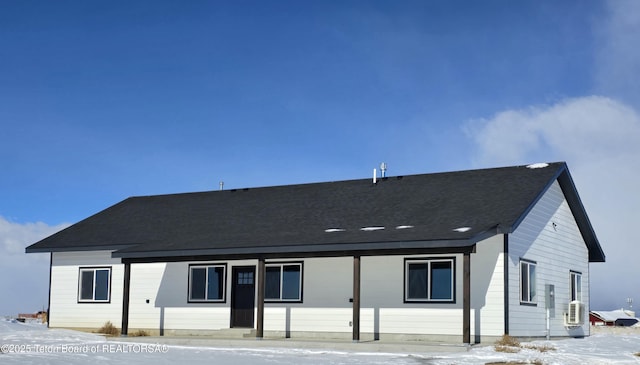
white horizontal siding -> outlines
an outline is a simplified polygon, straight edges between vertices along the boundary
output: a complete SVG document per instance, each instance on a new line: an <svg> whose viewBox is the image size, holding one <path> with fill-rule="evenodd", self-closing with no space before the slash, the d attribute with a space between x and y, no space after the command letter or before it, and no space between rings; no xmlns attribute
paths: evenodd
<svg viewBox="0 0 640 365"><path fill-rule="evenodd" d="M462 309L454 306L451 308L427 308L423 307L411 308L380 308L380 333L403 334L444 335L462 335Z"/></svg>
<svg viewBox="0 0 640 365"><path fill-rule="evenodd" d="M361 319L361 329L373 327L377 333L402 334L413 334L430 335L434 334L453 335L462 335L462 255L417 255L415 256L385 256L363 257L361 263L361 307L372 310L372 314L366 322L364 318ZM455 257L455 303L404 303L404 282L405 258L443 258Z"/></svg>
<svg viewBox="0 0 640 365"><path fill-rule="evenodd" d="M338 258L314 258L292 261L303 261L303 303L265 303L265 329L274 331L313 332L351 332L350 323L352 319L352 303L348 300L352 298L353 286L353 257L340 257Z"/></svg>
<svg viewBox="0 0 640 365"><path fill-rule="evenodd" d="M435 335L439 334L460 336L462 332L462 255L381 256L361 258L361 333L373 333ZM256 266L257 260L232 261L198 262L199 263L226 263L226 295L224 303L188 303L188 265L196 262L132 264L129 309L129 328L197 331L230 328L231 273L234 266ZM106 251L97 253L75 253L55 254L52 272L52 326L97 328L109 319L118 327L121 321L123 266ZM316 258L267 261L303 261L303 303L265 303L265 331L352 333L353 257L335 258ZM455 303L404 303L404 263L406 257L417 258L455 257ZM490 240L481 243L477 254L472 254L472 280L473 296L481 299L472 299L472 319L479 312L481 321L472 323L484 332L501 325L500 313L501 291L500 240ZM77 304L78 270L79 266L112 266L112 293L110 304ZM55 323L56 312L60 321Z"/></svg>
<svg viewBox="0 0 640 365"><path fill-rule="evenodd" d="M161 306L158 305L157 299L166 266L171 264L159 263L149 263L145 264L131 264L131 271L129 310L129 328L155 329L159 329L161 324ZM175 295L180 294L176 291Z"/></svg>
<svg viewBox="0 0 640 365"><path fill-rule="evenodd" d="M518 336L546 336L545 284L555 285L555 309L551 313L551 336L588 335L588 324L577 330L567 330L563 324L563 313L567 308L570 298L570 270L582 272L582 288L583 300L588 314L589 290L588 251L569 207L557 182L550 187L513 234L509 235L509 333ZM519 263L522 258L536 262L536 306L520 305L520 270Z"/></svg>
<svg viewBox="0 0 640 365"><path fill-rule="evenodd" d="M164 327L165 331L170 330L216 330L230 328L230 308L226 306L224 307L195 307L163 308L164 314Z"/></svg>
<svg viewBox="0 0 640 365"><path fill-rule="evenodd" d="M123 282L124 272L123 267L118 260L112 259L110 251L89 251L85 252L52 252L50 313L49 324L52 328L59 327L97 329L109 321L116 327L120 327L122 318L121 314L122 308ZM110 303L78 303L79 267L111 267L111 278Z"/></svg>
<svg viewBox="0 0 640 365"><path fill-rule="evenodd" d="M497 235L478 243L476 247L476 253L471 255L471 321L472 333L476 336L501 336L504 332L504 256L503 252L504 244L504 235Z"/></svg>
<svg viewBox="0 0 640 365"><path fill-rule="evenodd" d="M404 256L361 257L361 298L360 327L362 333L417 334L430 335L434 334L461 335L462 331L462 255L421 255L412 257L456 257L456 303L404 303ZM349 300L353 293L353 257L343 257L339 258L317 258L304 260L304 303L267 303L265 310L265 330L288 331L337 332L350 333L352 329L352 304Z"/></svg>
<svg viewBox="0 0 640 365"><path fill-rule="evenodd" d="M232 279L231 274L234 266L256 266L257 260L236 260L238 261L186 262L142 264L131 264L131 283L129 309L129 327L168 331L177 330L216 330L229 328L231 312L230 302L231 286ZM188 303L188 288L189 268L190 264L226 264L226 293L224 302L200 303Z"/></svg>

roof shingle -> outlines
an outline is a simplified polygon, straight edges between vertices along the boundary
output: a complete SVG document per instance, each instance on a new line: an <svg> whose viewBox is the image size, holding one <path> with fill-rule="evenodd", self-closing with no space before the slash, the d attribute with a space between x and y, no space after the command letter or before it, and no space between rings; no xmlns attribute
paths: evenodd
<svg viewBox="0 0 640 365"><path fill-rule="evenodd" d="M369 179L193 193L135 197L129 198L28 247L27 252L104 249L121 248L115 255L123 257L191 254L221 249L225 252L263 250L273 247L296 247L300 250L350 244L351 250L359 244L384 243L392 248L395 242L439 242L443 244L459 245L463 242L474 243L474 239L498 228L503 232L511 232L529 209L559 176L568 173L565 163L551 163L547 167L533 169L522 166L382 178L375 184ZM592 241L600 248L591 229ZM385 227L367 231L366 227ZM455 230L464 227L469 230Z"/></svg>

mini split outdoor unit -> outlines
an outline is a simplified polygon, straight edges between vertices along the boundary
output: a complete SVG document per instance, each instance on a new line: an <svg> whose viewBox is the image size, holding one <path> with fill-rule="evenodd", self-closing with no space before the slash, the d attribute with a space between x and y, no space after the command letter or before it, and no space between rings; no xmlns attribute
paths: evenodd
<svg viewBox="0 0 640 365"><path fill-rule="evenodd" d="M568 307L568 311L564 313L564 318L565 326L580 326L584 324L584 304L579 301L571 301Z"/></svg>

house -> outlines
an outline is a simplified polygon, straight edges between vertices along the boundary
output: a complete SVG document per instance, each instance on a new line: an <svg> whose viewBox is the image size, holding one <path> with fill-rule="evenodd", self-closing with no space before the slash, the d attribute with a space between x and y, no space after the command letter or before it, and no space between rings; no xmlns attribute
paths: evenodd
<svg viewBox="0 0 640 365"><path fill-rule="evenodd" d="M635 313L621 309L620 310L608 311L589 311L589 320L591 325L602 326L632 326L636 325L640 321L635 317Z"/></svg>
<svg viewBox="0 0 640 365"><path fill-rule="evenodd" d="M44 323L48 322L47 321L47 315L45 311L39 311L36 313L19 313L17 318L15 319L18 321L23 323L28 321L31 322L36 321Z"/></svg>
<svg viewBox="0 0 640 365"><path fill-rule="evenodd" d="M605 256L579 197L565 162L500 168L258 188L133 197L116 204L26 248L27 253L50 252L49 326L93 330L108 320L122 325L122 335L136 329L162 335L212 335L229 329L246 328L257 337L321 337L361 339L408 339L469 343L493 340L505 334L521 337L589 336L589 263L605 261Z"/></svg>

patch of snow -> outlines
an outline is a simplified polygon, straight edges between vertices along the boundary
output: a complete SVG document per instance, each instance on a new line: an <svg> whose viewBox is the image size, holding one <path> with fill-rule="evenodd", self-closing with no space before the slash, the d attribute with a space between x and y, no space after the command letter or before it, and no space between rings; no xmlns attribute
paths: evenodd
<svg viewBox="0 0 640 365"><path fill-rule="evenodd" d="M603 364L637 364L640 360L634 354L640 351L640 330L626 329L624 333L602 333L592 328L592 336L580 339L574 338L527 342L522 345L535 348L523 348L517 353L496 352L493 346L473 345L468 352L420 352L420 346L415 346L415 353L399 345L396 350L383 352L363 352L358 349L358 343L350 344L353 350L333 350L329 341L323 349L309 349L302 343L297 347L286 347L287 341L273 341L274 345L265 346L263 341L245 341L241 347L224 345L200 346L180 346L154 343L155 339L151 337L121 341L114 339L108 340L100 335L61 329L48 329L45 325L20 323L15 321L0 319L0 363L4 365L42 364L53 365L92 365L123 363L144 365L205 364L229 364L238 365L261 364L283 365L288 364L316 365L367 364L379 365L392 363L396 365L429 364L437 365L454 364L482 365L493 362L509 362L588 365ZM534 347L551 349L543 353Z"/></svg>
<svg viewBox="0 0 640 365"><path fill-rule="evenodd" d="M406 229L410 229L415 227L412 225L400 225L395 227L395 228L399 230Z"/></svg>
<svg viewBox="0 0 640 365"><path fill-rule="evenodd" d="M547 163L536 163L532 164L525 166L530 169L536 169L548 167L550 165Z"/></svg>
<svg viewBox="0 0 640 365"><path fill-rule="evenodd" d="M371 226L369 227L364 227L359 230L364 231L374 231L383 230L386 228L382 226Z"/></svg>
<svg viewBox="0 0 640 365"><path fill-rule="evenodd" d="M460 228L456 228L452 230L454 231L462 233L466 232L472 229L470 228L472 227L458 227Z"/></svg>

